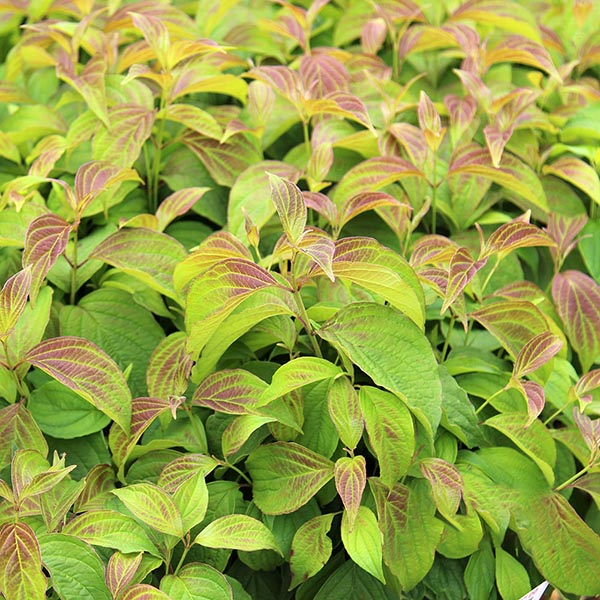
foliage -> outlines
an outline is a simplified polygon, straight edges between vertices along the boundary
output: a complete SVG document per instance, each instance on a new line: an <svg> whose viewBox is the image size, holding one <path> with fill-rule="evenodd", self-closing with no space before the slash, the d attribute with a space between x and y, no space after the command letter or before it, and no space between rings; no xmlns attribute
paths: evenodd
<svg viewBox="0 0 600 600"><path fill-rule="evenodd" d="M600 303L600 180L597 173L600 113L598 4L588 1L528 2L384 0L278 0L120 1L12 0L0 5L0 469L0 592L6 600L50 598L235 600L373 598L508 600L542 597L546 580L567 598L600 593Z"/></svg>

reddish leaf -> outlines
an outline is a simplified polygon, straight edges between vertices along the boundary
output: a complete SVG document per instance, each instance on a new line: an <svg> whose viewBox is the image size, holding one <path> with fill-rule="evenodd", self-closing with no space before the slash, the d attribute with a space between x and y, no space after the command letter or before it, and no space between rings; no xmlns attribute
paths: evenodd
<svg viewBox="0 0 600 600"><path fill-rule="evenodd" d="M39 543L35 534L28 524L21 522L4 524L0 529L0 591L6 600L43 600L46 596L46 578L42 571L41 552Z"/></svg>
<svg viewBox="0 0 600 600"><path fill-rule="evenodd" d="M439 512L450 521L452 521L458 510L463 491L464 485L463 479L457 468L452 464L444 460L437 458L425 458L419 462L420 470L431 485L434 501Z"/></svg>
<svg viewBox="0 0 600 600"><path fill-rule="evenodd" d="M95 510L103 509L109 492L116 487L116 479L113 467L106 464L100 464L91 468L85 479L85 487L75 503L74 512L79 513Z"/></svg>
<svg viewBox="0 0 600 600"><path fill-rule="evenodd" d="M118 551L112 554L107 565L105 575L105 582L114 599L120 597L132 581L141 563L143 553L133 554L124 554Z"/></svg>
<svg viewBox="0 0 600 600"><path fill-rule="evenodd" d="M500 226L497 230L490 235L484 247L481 257L488 257L494 254L498 254L500 258L505 256L514 250L525 247L550 246L555 245L553 240L542 230L536 226L529 223L529 215L527 214L522 217Z"/></svg>
<svg viewBox="0 0 600 600"><path fill-rule="evenodd" d="M311 98L322 98L333 92L341 91L345 92L349 91L350 75L342 62L327 54L306 54L301 57L299 67L299 73L302 85L309 93Z"/></svg>
<svg viewBox="0 0 600 600"><path fill-rule="evenodd" d="M408 123L394 123L389 126L389 131L394 138L406 151L411 162L419 168L423 169L426 163L428 150L428 145L424 132L417 127Z"/></svg>
<svg viewBox="0 0 600 600"><path fill-rule="evenodd" d="M47 443L37 424L23 402L18 402L0 409L0 465L4 466L10 463L12 455L15 449L33 449L43 456L47 456L48 450Z"/></svg>
<svg viewBox="0 0 600 600"><path fill-rule="evenodd" d="M314 136L312 142L312 148L307 167L307 180L311 189L321 189L316 187L315 183L323 182L326 178L333 164L334 156L332 145L330 142L326 142L318 144L314 144Z"/></svg>
<svg viewBox="0 0 600 600"><path fill-rule="evenodd" d="M169 493L174 493L189 478L196 475L200 472L206 475L212 471L218 464L215 459L203 454L191 453L187 453L173 460L164 467L159 477L158 484L160 487Z"/></svg>
<svg viewBox="0 0 600 600"><path fill-rule="evenodd" d="M338 216L337 208L333 202L325 195L321 193L303 191L302 193L306 207L314 210L327 219L332 224L337 222Z"/></svg>
<svg viewBox="0 0 600 600"><path fill-rule="evenodd" d="M600 358L600 286L593 279L578 271L570 270L563 273L556 274L552 282L552 294L557 311L563 322L570 342L579 355L584 371L589 370L590 366Z"/></svg>
<svg viewBox="0 0 600 600"><path fill-rule="evenodd" d="M203 187L192 187L178 190L170 195L162 201L156 212L156 216L158 223L158 227L159 231L163 231L174 219L187 213L202 197L211 188Z"/></svg>
<svg viewBox="0 0 600 600"><path fill-rule="evenodd" d="M513 377L519 379L533 372L546 363L555 355L559 352L563 345L559 337L553 334L549 331L545 331L531 338L521 349L516 358L513 368Z"/></svg>
<svg viewBox="0 0 600 600"><path fill-rule="evenodd" d="M60 217L52 213L48 213L31 221L26 234L22 262L24 267L31 267L31 281L30 296L32 303L35 301L43 280L58 258L66 249L71 229L71 225Z"/></svg>
<svg viewBox="0 0 600 600"><path fill-rule="evenodd" d="M373 127L366 105L356 96L350 93L339 91L328 93L324 100L331 101L345 114L346 118L354 120L371 130L375 136ZM332 114L337 114L334 110Z"/></svg>
<svg viewBox="0 0 600 600"><path fill-rule="evenodd" d="M444 102L450 118L452 140L454 144L459 140L463 134L473 122L477 109L477 102L473 96L468 96L464 98L460 98L454 95L445 95Z"/></svg>
<svg viewBox="0 0 600 600"><path fill-rule="evenodd" d="M354 196L361 193L372 192L406 177L416 177L423 178L424 176L415 166L402 158L388 157L376 157L364 161L349 170L343 177L336 188L334 200L337 206L340 206Z"/></svg>
<svg viewBox="0 0 600 600"><path fill-rule="evenodd" d="M146 381L149 395L153 397L165 400L172 396L180 396L185 393L193 363L186 349L187 337L184 332L175 332L163 339L157 346L150 357L146 372Z"/></svg>
<svg viewBox="0 0 600 600"><path fill-rule="evenodd" d="M555 78L560 81L560 76L555 66L549 53L542 44L536 42L521 35L511 35L503 40L493 48L486 51L485 56L485 63L487 67L500 62L521 63L544 71Z"/></svg>
<svg viewBox="0 0 600 600"><path fill-rule="evenodd" d="M361 439L364 428L364 423L359 401L358 395L351 382L347 377L338 377L331 382L328 393L328 411L331 419L343 444L350 450L354 450Z"/></svg>
<svg viewBox="0 0 600 600"><path fill-rule="evenodd" d="M546 231L555 242L558 248L550 247L550 251L556 261L559 256L563 261L578 243L577 236L588 222L588 218L586 214L575 215L573 216L560 214L552 211L549 216Z"/></svg>
<svg viewBox="0 0 600 600"><path fill-rule="evenodd" d="M497 168L500 167L503 152L506 145L510 139L514 130L514 126L510 126L503 130L495 121L491 124L485 126L483 131L487 147L491 157L493 166Z"/></svg>
<svg viewBox="0 0 600 600"><path fill-rule="evenodd" d="M223 129L211 114L194 105L181 103L171 104L165 108L164 113L162 112L157 115L160 118L165 118L169 120L183 124L186 127L202 135L215 140L220 140L223 135Z"/></svg>
<svg viewBox="0 0 600 600"><path fill-rule="evenodd" d="M587 446L590 450L592 456L597 452L600 447L600 419L593 420L589 417L581 412L577 407L573 407L573 416L575 423L581 434Z"/></svg>
<svg viewBox="0 0 600 600"><path fill-rule="evenodd" d="M535 305L527 301L519 301L509 300L507 301L493 303L472 313L471 317L483 325L492 335L498 339L511 356L516 357L527 342L537 335L550 329L545 316Z"/></svg>
<svg viewBox="0 0 600 600"><path fill-rule="evenodd" d="M332 263L335 250L335 244L329 235L322 230L313 227L307 229L296 247L302 253L308 257L317 264L332 282L335 280Z"/></svg>
<svg viewBox="0 0 600 600"><path fill-rule="evenodd" d="M478 271L488 262L486 257L475 262L466 248L458 248L450 261L447 287L444 301L441 309L441 313L445 312L449 306L451 306L459 295L470 282Z"/></svg>
<svg viewBox="0 0 600 600"><path fill-rule="evenodd" d="M437 235L425 235L416 242L413 248L410 260L410 264L416 268L427 264L436 265L449 265L451 260L459 249L459 246L453 241L445 236Z"/></svg>
<svg viewBox="0 0 600 600"><path fill-rule="evenodd" d="M191 280L219 262L224 259L231 258L242 258L251 260L252 256L246 247L234 236L230 232L221 231L213 233L209 236L185 259L176 265L173 277L175 288L180 293Z"/></svg>
<svg viewBox="0 0 600 600"><path fill-rule="evenodd" d="M46 339L38 344L25 355L24 360L39 368L74 391L112 419L125 431L129 430L131 411L131 395L123 374L113 360L92 342L79 337L64 336L56 338Z"/></svg>
<svg viewBox="0 0 600 600"><path fill-rule="evenodd" d="M341 209L341 215L339 219L339 227L341 228L352 219L364 212L383 206L408 206L400 202L395 198L389 194L382 192L365 192L352 197L346 201Z"/></svg>
<svg viewBox="0 0 600 600"><path fill-rule="evenodd" d="M600 369L594 369L581 377L575 385L575 393L583 400L587 399L591 402L592 398L588 393L600 387Z"/></svg>
<svg viewBox="0 0 600 600"><path fill-rule="evenodd" d="M297 244L303 233L306 225L307 211L301 191L295 184L274 174L268 173L271 190L271 199L276 208L285 233L290 243Z"/></svg>
<svg viewBox="0 0 600 600"><path fill-rule="evenodd" d="M254 408L260 395L267 389L268 385L261 379L249 372L242 369L226 369L211 374L199 384L194 393L192 403L198 406L204 406L216 411L228 414L252 414L257 412Z"/></svg>
<svg viewBox="0 0 600 600"><path fill-rule="evenodd" d="M149 584L139 583L128 588L118 600L172 600L168 594Z"/></svg>
<svg viewBox="0 0 600 600"><path fill-rule="evenodd" d="M335 486L347 512L350 525L349 526L351 530L354 525L364 490L367 483L367 464L364 456L357 455L351 458L347 457L338 458L334 468Z"/></svg>
<svg viewBox="0 0 600 600"><path fill-rule="evenodd" d="M525 425L526 428L530 426L537 418L541 413L545 405L545 393L543 387L538 383L530 381L518 381L515 386L523 395L527 402L528 419Z"/></svg>
<svg viewBox="0 0 600 600"><path fill-rule="evenodd" d="M164 22L159 18L150 14L140 14L133 11L129 13L134 26L141 31L147 43L152 49L162 68L167 70L172 66L168 64L167 57L170 45L170 39L169 32Z"/></svg>
<svg viewBox="0 0 600 600"><path fill-rule="evenodd" d="M543 166L543 173L554 175L569 182L581 190L593 199L596 204L600 204L600 179L595 169L587 163L578 158L565 156L558 159L551 164Z"/></svg>
<svg viewBox="0 0 600 600"><path fill-rule="evenodd" d="M420 127L424 134L429 148L434 152L436 152L443 138L445 131L441 124L441 119L439 113L431 100L424 91L421 90L417 113Z"/></svg>
<svg viewBox="0 0 600 600"><path fill-rule="evenodd" d="M369 19L364 25L361 32L361 43L364 53L376 55L382 46L387 35L387 28L384 19L380 18L375 18L373 19Z"/></svg>
<svg viewBox="0 0 600 600"><path fill-rule="evenodd" d="M0 292L0 339L6 338L11 332L19 320L25 309L32 281L31 268L26 267L8 279Z"/></svg>
<svg viewBox="0 0 600 600"><path fill-rule="evenodd" d="M474 72L461 69L453 69L453 71L458 77L469 95L474 101L476 110L477 103L486 113L490 110L493 100L492 92L484 83L482 79ZM470 111L471 107L467 105L461 107L463 110ZM463 122L465 129L468 124Z"/></svg>
<svg viewBox="0 0 600 600"><path fill-rule="evenodd" d="M302 89L302 84L300 78L296 72L286 66L262 66L250 70L246 75L260 80L269 85L275 91L298 107L300 106L300 102L303 94Z"/></svg>

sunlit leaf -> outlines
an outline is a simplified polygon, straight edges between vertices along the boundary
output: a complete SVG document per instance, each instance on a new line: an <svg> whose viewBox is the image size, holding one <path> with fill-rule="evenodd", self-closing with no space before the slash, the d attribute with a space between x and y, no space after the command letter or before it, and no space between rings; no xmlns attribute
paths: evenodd
<svg viewBox="0 0 600 600"><path fill-rule="evenodd" d="M366 462L364 456L358 455L353 457L343 457L338 459L335 464L334 473L336 488L344 505L347 515L349 532L353 529L360 505L367 479L366 470Z"/></svg>
<svg viewBox="0 0 600 600"><path fill-rule="evenodd" d="M15 327L26 307L32 281L31 267L26 267L8 279L0 292L0 339L5 339Z"/></svg>
<svg viewBox="0 0 600 600"><path fill-rule="evenodd" d="M189 377L192 366L192 361L186 350L187 337L184 332L175 332L163 339L156 347L149 360L146 372L146 380L149 396L166 400L170 396L181 396L186 391Z"/></svg>
<svg viewBox="0 0 600 600"><path fill-rule="evenodd" d="M186 600L234 600L232 588L225 576L214 568L206 564L194 563L188 563L175 573L167 575L161 579L160 587L171 599Z"/></svg>
<svg viewBox="0 0 600 600"><path fill-rule="evenodd" d="M485 258L475 261L466 248L458 248L452 257L449 264L448 285L447 283L446 294L441 310L442 314L450 306L451 306L459 295L470 282L476 274L487 263L487 258Z"/></svg>
<svg viewBox="0 0 600 600"><path fill-rule="evenodd" d="M292 182L271 173L268 174L271 190L271 200L275 206L284 230L288 238L291 243L298 243L306 225L307 212L303 197L299 188Z"/></svg>
<svg viewBox="0 0 600 600"><path fill-rule="evenodd" d="M347 377L338 377L331 382L328 392L328 411L331 419L343 444L352 451L357 446L361 438L364 427L363 418L358 395L350 381Z"/></svg>
<svg viewBox="0 0 600 600"><path fill-rule="evenodd" d="M424 476L429 482L431 486L434 501L439 512L452 523L458 510L462 496L464 484L461 474L455 466L442 459L436 458L425 458L419 462L419 467Z"/></svg>
<svg viewBox="0 0 600 600"><path fill-rule="evenodd" d="M38 344L27 353L24 360L39 368L77 393L116 422L125 431L129 430L131 411L131 395L123 374L114 361L94 344L82 338L66 336L47 339Z"/></svg>
<svg viewBox="0 0 600 600"><path fill-rule="evenodd" d="M106 568L105 579L107 585L113 597L117 597L121 595L126 588L130 585L141 562L142 558L142 553L132 554L127 554L117 551L111 555Z"/></svg>
<svg viewBox="0 0 600 600"><path fill-rule="evenodd" d="M186 127L200 134L215 140L221 140L223 133L223 129L212 115L206 111L192 104L179 103L167 105L163 112L158 113L157 118L163 117L169 120L183 124Z"/></svg>
<svg viewBox="0 0 600 600"><path fill-rule="evenodd" d="M600 179L595 169L587 163L580 159L574 157L564 156L550 164L543 167L543 173L554 175L569 182L581 190L593 199L596 204L600 204Z"/></svg>
<svg viewBox="0 0 600 600"><path fill-rule="evenodd" d="M558 336L554 335L547 330L535 336L524 345L515 359L513 370L513 376L518 379L523 377L531 373L550 360L555 355L559 352L562 347L562 342Z"/></svg>

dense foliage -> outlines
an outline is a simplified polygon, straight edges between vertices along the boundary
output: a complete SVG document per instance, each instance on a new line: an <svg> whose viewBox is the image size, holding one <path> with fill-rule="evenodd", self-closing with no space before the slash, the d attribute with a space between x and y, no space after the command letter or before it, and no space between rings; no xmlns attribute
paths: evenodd
<svg viewBox="0 0 600 600"><path fill-rule="evenodd" d="M5 599L182 600L518 599L546 580L567 598L600 593L600 362L600 182L596 168L600 130L600 4L591 0L376 0L211 0L185 1L9 0L0 4L0 533L0 591Z"/></svg>

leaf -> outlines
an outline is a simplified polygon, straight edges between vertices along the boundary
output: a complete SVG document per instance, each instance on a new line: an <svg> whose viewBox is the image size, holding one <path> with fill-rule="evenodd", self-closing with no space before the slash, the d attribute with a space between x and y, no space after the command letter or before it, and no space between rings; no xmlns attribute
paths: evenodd
<svg viewBox="0 0 600 600"><path fill-rule="evenodd" d="M335 251L335 243L327 233L320 229L310 227L305 230L297 246L297 250L304 254L314 261L323 271L332 282L336 280L333 271L333 259Z"/></svg>
<svg viewBox="0 0 600 600"><path fill-rule="evenodd" d="M378 525L376 516L370 509L364 506L359 506L353 527L350 523L350 515L346 512L342 515L341 534L343 544L351 559L363 569L385 584L385 578L383 572L383 537Z"/></svg>
<svg viewBox="0 0 600 600"><path fill-rule="evenodd" d="M340 207L355 195L368 192L374 192L390 184L407 177L415 177L424 178L423 173L413 165L404 159L395 157L376 157L365 160L349 170L342 178L336 188L334 198L335 204Z"/></svg>
<svg viewBox="0 0 600 600"><path fill-rule="evenodd" d="M56 593L65 598L78 598L92 600L111 600L111 595L104 581L104 565L92 548L80 540L71 536L57 533L50 533L41 536L39 540L44 564L49 571L52 579L52 586Z"/></svg>
<svg viewBox="0 0 600 600"><path fill-rule="evenodd" d="M178 103L176 104L170 104L162 111L158 113L157 118L165 118L171 121L177 122L182 124L186 127L200 134L215 140L221 140L224 131L215 118L208 112L192 104Z"/></svg>
<svg viewBox="0 0 600 600"><path fill-rule="evenodd" d="M251 551L269 549L281 554L281 551L273 534L261 521L245 515L233 514L215 519L196 536L193 543L212 548L227 548L245 551Z"/></svg>
<svg viewBox="0 0 600 600"><path fill-rule="evenodd" d="M433 499L438 510L449 522L454 523L454 518L458 510L462 496L464 484L462 476L456 467L452 464L440 458L424 458L419 463L419 467L423 475L429 482L432 489Z"/></svg>
<svg viewBox="0 0 600 600"><path fill-rule="evenodd" d="M378 461L382 480L386 485L391 486L407 473L412 461L415 448L415 434L412 417L402 400L393 394L370 386L361 386L359 393L360 406L369 438L370 445Z"/></svg>
<svg viewBox="0 0 600 600"><path fill-rule="evenodd" d="M185 332L174 332L159 342L149 359L146 371L146 382L149 396L166 400L170 396L180 396L184 394L187 388L189 375L193 364L190 356L186 350L187 337Z"/></svg>
<svg viewBox="0 0 600 600"><path fill-rule="evenodd" d="M8 279L0 292L0 339L4 340L9 335L16 325L25 310L32 280L31 268L27 267Z"/></svg>
<svg viewBox="0 0 600 600"><path fill-rule="evenodd" d="M567 181L587 194L596 204L600 204L600 179L597 172L592 166L580 159L575 157L563 156L552 163L543 167L542 172L545 174L551 174Z"/></svg>
<svg viewBox="0 0 600 600"><path fill-rule="evenodd" d="M109 236L97 246L91 254L91 258L95 258L116 267L140 280L152 288L174 300L178 299L173 283L173 275L176 265L186 257L187 253L182 245L173 238L163 233L143 228L122 229Z"/></svg>
<svg viewBox="0 0 600 600"><path fill-rule="evenodd" d="M290 590L307 580L320 571L330 558L332 551L332 541L327 535L331 527L334 515L330 513L315 517L302 524L296 531L292 541L290 555L290 567L292 574L292 579L290 585Z"/></svg>
<svg viewBox="0 0 600 600"><path fill-rule="evenodd" d="M487 258L474 261L467 249L462 247L457 249L450 261L448 280L445 297L441 310L442 314L452 305L459 295L470 282L479 270L484 267L487 262Z"/></svg>
<svg viewBox="0 0 600 600"><path fill-rule="evenodd" d="M239 451L248 440L252 434L265 424L277 422L276 417L248 414L238 416L229 423L223 433L221 439L221 445L224 456L228 457Z"/></svg>
<svg viewBox="0 0 600 600"><path fill-rule="evenodd" d="M351 532L354 527L356 518L358 514L367 479L366 470L366 462L364 456L359 455L352 457L342 457L337 460L334 467L334 473L336 488L341 498L345 508L348 520L348 531Z"/></svg>
<svg viewBox="0 0 600 600"><path fill-rule="evenodd" d="M542 312L532 303L528 301L512 300L493 303L472 313L471 317L483 325L492 335L498 339L511 356L516 357L527 342L537 335L549 330L549 324Z"/></svg>
<svg viewBox="0 0 600 600"><path fill-rule="evenodd" d="M425 314L424 299L422 286L413 270L402 257L373 239L364 237L350 237L336 241L336 250L333 262L333 274L343 280L347 280L381 296L393 306L407 315L420 327L424 326Z"/></svg>
<svg viewBox="0 0 600 600"><path fill-rule="evenodd" d="M169 495L156 485L145 483L137 483L118 489L112 490L112 493L118 497L132 513L136 517L153 529L162 533L180 538L186 533L183 528L182 518L174 502Z"/></svg>
<svg viewBox="0 0 600 600"><path fill-rule="evenodd" d="M171 599L186 600L234 600L232 588L226 577L214 568L206 564L188 563L179 570L176 575L167 575L161 579L160 587Z"/></svg>
<svg viewBox="0 0 600 600"><path fill-rule="evenodd" d="M43 280L58 258L66 249L71 229L71 225L59 216L48 213L33 220L30 224L26 234L22 259L24 267L31 267L31 279L30 295L32 302L35 302Z"/></svg>
<svg viewBox="0 0 600 600"><path fill-rule="evenodd" d="M125 431L129 430L131 411L131 395L123 374L111 358L94 344L82 338L64 336L47 339L38 344L26 354L24 360L39 368L78 394L112 419Z"/></svg>
<svg viewBox="0 0 600 600"><path fill-rule="evenodd" d="M546 233L535 226L520 218L500 226L497 230L492 233L488 239L481 255L483 257L488 257L494 254L498 254L500 259L504 257L511 252L519 248L542 246L555 246L554 242Z"/></svg>
<svg viewBox="0 0 600 600"><path fill-rule="evenodd" d="M553 469L556 459L556 450L555 443L546 427L539 421L535 421L528 426L528 415L521 413L501 413L485 421L485 425L492 427L505 435L518 447L538 465L549 485L554 485L554 474Z"/></svg>
<svg viewBox="0 0 600 600"><path fill-rule="evenodd" d="M184 531L188 532L194 527L203 521L208 507L209 494L205 479L205 475L202 471L197 471L185 480L178 488L173 495L173 500L181 516Z"/></svg>
<svg viewBox="0 0 600 600"><path fill-rule="evenodd" d="M214 333L231 312L247 298L263 288L280 287L276 279L266 270L248 259L236 258L222 260L193 280L188 291L186 301L186 327L189 333L188 350L195 359Z"/></svg>
<svg viewBox="0 0 600 600"><path fill-rule="evenodd" d="M289 361L277 369L272 378L271 383L262 393L258 399L257 406L266 406L274 400L294 390L309 384L326 379L334 378L343 373L341 369L332 363L324 359L316 357L301 357Z"/></svg>
<svg viewBox="0 0 600 600"><path fill-rule="evenodd" d="M160 556L156 548L141 525L131 517L112 510L89 510L73 518L63 527L62 533L79 539L90 544L97 546L116 549L122 553L147 552L154 556Z"/></svg>
<svg viewBox="0 0 600 600"><path fill-rule="evenodd" d="M120 600L172 600L169 596L160 590L148 584L139 583L129 587L119 599Z"/></svg>
<svg viewBox="0 0 600 600"><path fill-rule="evenodd" d="M564 324L565 330L571 344L578 354L582 364L583 371L588 371L591 365L598 360L600 353L600 286L592 279L579 271L569 270L562 273L557 273L552 280L552 294L557 312Z"/></svg>
<svg viewBox="0 0 600 600"><path fill-rule="evenodd" d="M352 197L347 200L342 207L340 216L338 222L340 228L343 228L345 224L360 214L377 208L386 206L401 207L407 206L389 194L382 192L365 192Z"/></svg>
<svg viewBox="0 0 600 600"><path fill-rule="evenodd" d="M528 419L525 427L529 427L541 413L545 405L545 395L544 388L538 383L531 381L519 381L513 386L520 390L527 402Z"/></svg>
<svg viewBox="0 0 600 600"><path fill-rule="evenodd" d="M141 563L143 554L140 552L136 554L127 554L117 551L112 554L109 560L106 568L105 577L106 584L110 591L113 598L119 597L131 583Z"/></svg>
<svg viewBox="0 0 600 600"><path fill-rule="evenodd" d="M253 497L258 508L266 514L285 514L294 512L308 502L334 475L334 464L328 459L297 444L288 442L275 442L277 443L263 445L249 455L246 464L253 482Z"/></svg>
<svg viewBox="0 0 600 600"><path fill-rule="evenodd" d="M183 483L188 478L200 471L204 476L212 471L218 464L215 459L203 454L186 453L168 463L162 470L158 480L158 485L163 489L169 493L175 492Z"/></svg>
<svg viewBox="0 0 600 600"><path fill-rule="evenodd" d="M258 398L269 387L262 379L243 369L224 369L208 376L195 390L192 403L198 406L205 406L217 411L232 415L254 414Z"/></svg>
<svg viewBox="0 0 600 600"><path fill-rule="evenodd" d="M545 331L533 337L522 347L517 356L513 368L513 377L519 379L533 372L546 363L559 352L563 345L559 337L547 331Z"/></svg>
<svg viewBox="0 0 600 600"><path fill-rule="evenodd" d="M301 191L294 183L271 173L267 173L271 189L271 200L275 206L284 231L290 243L297 244L305 229L307 217L307 211Z"/></svg>
<svg viewBox="0 0 600 600"><path fill-rule="evenodd" d="M487 148L482 148L473 143L461 146L455 152L448 171L448 175L464 173L481 176L516 193L526 199L528 203L547 214L549 210L545 194L540 181L536 174L524 163L517 158L504 151L500 167L494 167Z"/></svg>
<svg viewBox="0 0 600 600"><path fill-rule="evenodd" d="M425 577L433 564L436 548L443 532L443 523L435 518L435 505L428 494L427 487L417 484L409 486L397 483L390 489L375 478L370 478L370 485L376 500L379 525L383 535L383 560L390 570L398 579L403 590L410 591Z"/></svg>
<svg viewBox="0 0 600 600"><path fill-rule="evenodd" d="M267 84L276 92L297 106L300 104L302 89L302 84L299 75L293 70L286 66L260 66L249 71L246 75L257 79Z"/></svg>
<svg viewBox="0 0 600 600"><path fill-rule="evenodd" d="M156 212L156 216L159 230L162 231L176 218L185 214L195 205L210 188L202 187L193 187L180 189L170 195L161 202Z"/></svg>
<svg viewBox="0 0 600 600"><path fill-rule="evenodd" d="M9 464L15 449L30 449L35 450L43 456L47 456L48 450L47 443L37 424L23 402L18 402L14 404L4 407L0 411L0 464L4 466Z"/></svg>
<svg viewBox="0 0 600 600"><path fill-rule="evenodd" d="M441 416L441 387L436 362L429 343L416 325L408 318L391 307L368 303L356 303L344 307L318 330L318 335L344 352L357 366L371 377L374 383L400 396L425 427L431 435L437 429Z"/></svg>
<svg viewBox="0 0 600 600"><path fill-rule="evenodd" d="M338 377L332 381L329 387L327 400L329 415L343 444L350 450L354 450L361 439L364 427L364 423L358 395L348 377Z"/></svg>
<svg viewBox="0 0 600 600"><path fill-rule="evenodd" d="M0 528L0 591L7 600L40 600L46 598L46 578L42 571L41 552L39 542L30 526L22 522L6 523Z"/></svg>
<svg viewBox="0 0 600 600"><path fill-rule="evenodd" d="M500 594L504 600L516 600L529 591L531 586L528 573L523 565L514 557L500 547L497 547L495 551L496 555L496 581Z"/></svg>

